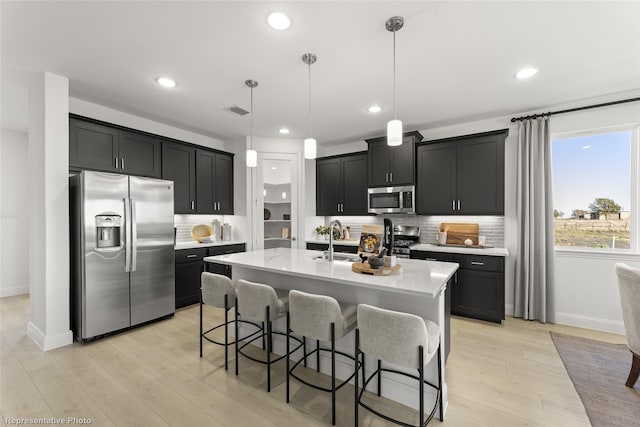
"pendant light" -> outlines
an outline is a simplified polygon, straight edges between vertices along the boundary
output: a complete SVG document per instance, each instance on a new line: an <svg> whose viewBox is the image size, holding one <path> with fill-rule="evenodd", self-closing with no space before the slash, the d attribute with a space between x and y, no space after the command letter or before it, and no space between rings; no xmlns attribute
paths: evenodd
<svg viewBox="0 0 640 427"><path fill-rule="evenodd" d="M309 130L308 137L304 141L304 155L305 159L316 159L317 146L316 139L312 138L311 133L311 64L315 63L317 59L316 55L311 53L307 53L302 56L302 62L308 65L308 77L309 81L308 90L309 94L308 95L308 116Z"/></svg>
<svg viewBox="0 0 640 427"><path fill-rule="evenodd" d="M258 82L250 79L245 81L246 86L250 88L251 95L250 108L250 147L246 154L246 167L257 167L257 151L253 149L253 118L254 114L253 103L253 89L258 86Z"/></svg>
<svg viewBox="0 0 640 427"><path fill-rule="evenodd" d="M395 16L388 19L385 26L387 30L393 32L393 119L387 123L387 145L392 146L397 146L402 144L403 129L402 128L402 122L396 118L396 32L402 28L404 24L404 19L399 16Z"/></svg>

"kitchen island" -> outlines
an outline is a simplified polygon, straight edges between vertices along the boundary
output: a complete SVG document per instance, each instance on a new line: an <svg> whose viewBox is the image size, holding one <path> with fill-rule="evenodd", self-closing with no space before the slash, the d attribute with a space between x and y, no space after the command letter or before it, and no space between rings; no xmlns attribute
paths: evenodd
<svg viewBox="0 0 640 427"><path fill-rule="evenodd" d="M364 303L383 308L415 314L433 321L440 326L443 356L448 334L448 314L445 308L445 289L459 265L452 263L403 259L398 259L403 268L402 274L390 276L374 276L355 273L351 269L352 261L330 261L318 258L323 252L300 249L276 248L242 253L205 257L204 261L233 266L233 280L242 279L266 284L281 289L296 289L307 292L331 296L341 301L356 304ZM387 375L383 380L383 396L414 408L418 407L417 384L403 377ZM336 349L353 354L354 338L352 333L337 342ZM341 360L336 369L336 376L346 379L353 370L352 362ZM426 379L437 383L437 366L432 362L427 366ZM443 401L446 410L447 391L444 367L445 357L442 357L443 387ZM285 353L284 340L274 340L274 352L281 354ZM284 320L274 323L274 329L283 331L285 327ZM322 370L326 372L331 363L322 361ZM374 367L374 361L368 361L367 368ZM432 398L431 389L427 388L425 393ZM300 355L293 355L296 360Z"/></svg>

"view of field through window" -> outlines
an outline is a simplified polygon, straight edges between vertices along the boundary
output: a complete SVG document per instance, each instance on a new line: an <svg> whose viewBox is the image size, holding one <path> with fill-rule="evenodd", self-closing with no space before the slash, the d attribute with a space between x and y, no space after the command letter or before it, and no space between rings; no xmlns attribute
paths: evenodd
<svg viewBox="0 0 640 427"><path fill-rule="evenodd" d="M631 197L631 154L632 134L631 129L613 132L588 134L557 138L552 141L552 162L555 229L555 245L563 247L630 249L631 245Z"/></svg>

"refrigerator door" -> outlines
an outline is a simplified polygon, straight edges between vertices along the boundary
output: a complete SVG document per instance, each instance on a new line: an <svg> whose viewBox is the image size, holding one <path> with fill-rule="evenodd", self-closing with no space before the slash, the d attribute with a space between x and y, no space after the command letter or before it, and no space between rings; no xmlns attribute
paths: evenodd
<svg viewBox="0 0 640 427"><path fill-rule="evenodd" d="M129 274L125 268L127 252L125 248L127 241L125 224L128 219L125 212L125 201L128 196L128 177L122 175L86 171L82 172L80 188L81 197L77 199L81 206L82 235L81 240L82 249L79 254L84 260L74 260L74 262L84 262L84 269L81 280L81 302L82 306L81 337L85 339L130 326ZM115 219L119 217L121 221L118 238L105 245L113 236L116 227L101 227L107 218ZM103 246L99 247L101 241ZM103 232L98 231L103 228Z"/></svg>
<svg viewBox="0 0 640 427"><path fill-rule="evenodd" d="M130 176L130 193L132 224L131 230L132 234L131 279L131 324L134 325L146 322L175 312L174 228L173 189L173 182L164 180Z"/></svg>

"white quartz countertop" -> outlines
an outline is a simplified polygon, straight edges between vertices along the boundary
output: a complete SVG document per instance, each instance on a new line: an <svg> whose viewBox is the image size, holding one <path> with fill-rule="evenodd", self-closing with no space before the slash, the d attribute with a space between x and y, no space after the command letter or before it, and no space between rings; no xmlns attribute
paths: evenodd
<svg viewBox="0 0 640 427"><path fill-rule="evenodd" d="M174 245L174 249L176 250L189 249L210 247L219 246L233 245L238 244L245 244L245 241L235 240L230 240L226 241L219 241L208 243L199 243L195 241L185 242L179 242Z"/></svg>
<svg viewBox="0 0 640 427"><path fill-rule="evenodd" d="M417 244L410 246L409 250L422 251L441 252L465 254L495 256L501 256L505 257L509 255L507 248L471 248L463 247L441 246L434 244Z"/></svg>
<svg viewBox="0 0 640 427"><path fill-rule="evenodd" d="M349 240L334 240L334 245L335 245L359 246L358 245L360 241L355 239L351 239ZM329 240L307 240L306 243L325 244L329 245Z"/></svg>
<svg viewBox="0 0 640 427"><path fill-rule="evenodd" d="M315 258L323 252L300 249L282 248L271 249L225 255L205 257L203 261L212 262L252 269L278 273L285 275L308 278L361 287L421 296L436 296L445 288L446 284L458 268L458 264L442 262L405 259L399 259L398 263L403 266L403 271L400 275L386 276L376 276L356 273L351 270L352 261L329 261Z"/></svg>

